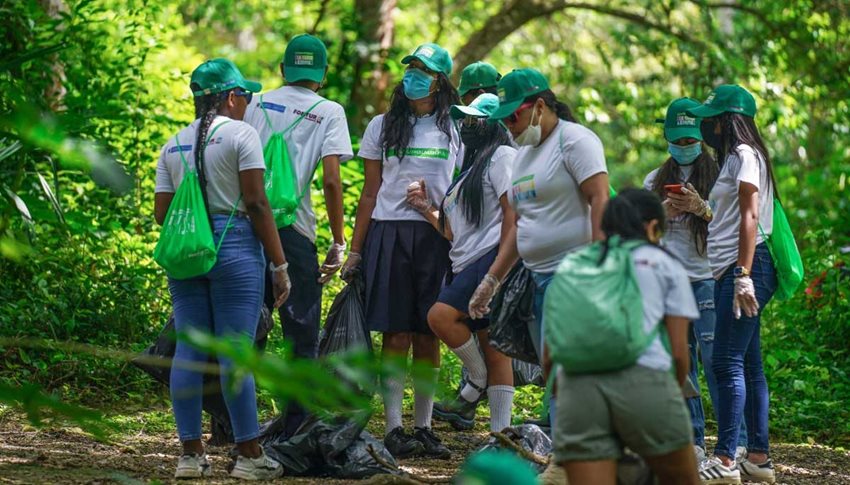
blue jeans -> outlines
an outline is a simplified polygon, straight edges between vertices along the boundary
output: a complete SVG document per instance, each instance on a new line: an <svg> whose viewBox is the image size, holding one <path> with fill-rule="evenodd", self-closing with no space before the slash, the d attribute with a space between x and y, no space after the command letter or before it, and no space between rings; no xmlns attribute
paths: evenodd
<svg viewBox="0 0 850 485"><path fill-rule="evenodd" d="M185 280L168 279L172 299L176 332L185 332L192 328L212 333L219 338L231 339L240 338L253 342L263 299L265 262L262 247L248 219L235 216L221 246L216 263L207 275ZM171 372L170 391L180 441L200 439L202 434L201 423L202 414L203 372L188 367L194 364L206 364L209 355L178 340ZM221 383L236 442L244 442L259 436L254 377L249 373L234 383L232 376L232 361L219 356L221 371ZM213 215L214 239L219 240L228 215Z"/></svg>
<svg viewBox="0 0 850 485"><path fill-rule="evenodd" d="M698 371L700 360L703 369L711 401L715 410L715 419L718 399L716 378L712 369L712 358L716 320L715 303L714 299L716 282L712 279L691 282L692 289L700 312L700 318L692 322L689 334L690 368L689 378L699 390ZM705 448L705 417L701 397L694 397L686 400L692 423L695 444ZM747 447L746 425L742 422L737 445Z"/></svg>
<svg viewBox="0 0 850 485"><path fill-rule="evenodd" d="M532 272L532 277L535 284L535 289L533 301L533 310L535 318L534 324L529 329L532 336L532 341L537 344L535 348L542 364L543 357L544 337L543 312L544 300L546 289L553 278L554 273ZM549 417L551 429L554 431L555 427L555 406L556 400L554 394L551 394L549 402Z"/></svg>
<svg viewBox="0 0 850 485"><path fill-rule="evenodd" d="M749 452L769 453L768 420L769 396L762 363L760 343L760 316L776 290L777 284L775 269L766 245L762 243L756 247L751 273L760 312L753 318L742 314L741 319L735 319L733 312L734 278L731 266L718 281L715 290L715 297L717 316L712 366L717 382L718 442L714 454L733 458L738 439L741 422L745 420L748 433L747 447Z"/></svg>

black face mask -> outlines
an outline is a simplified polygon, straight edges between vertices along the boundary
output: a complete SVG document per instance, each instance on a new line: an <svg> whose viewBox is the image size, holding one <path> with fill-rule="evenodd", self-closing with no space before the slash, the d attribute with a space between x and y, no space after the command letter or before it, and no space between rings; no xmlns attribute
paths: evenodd
<svg viewBox="0 0 850 485"><path fill-rule="evenodd" d="M486 123L479 123L474 125L468 126L464 124L461 125L460 132L461 139L465 146L469 148L476 148L486 143L489 138L489 128Z"/></svg>
<svg viewBox="0 0 850 485"><path fill-rule="evenodd" d="M712 148L716 150L721 150L722 136L715 133L715 128L717 125L717 121L705 119L701 123L700 130L704 142Z"/></svg>

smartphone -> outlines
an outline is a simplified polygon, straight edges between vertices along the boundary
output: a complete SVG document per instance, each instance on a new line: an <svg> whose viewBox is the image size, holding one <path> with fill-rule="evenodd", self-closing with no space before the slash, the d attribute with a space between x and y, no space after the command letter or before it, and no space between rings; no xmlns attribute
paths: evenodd
<svg viewBox="0 0 850 485"><path fill-rule="evenodd" d="M670 192L678 194L682 194L682 190L683 186L682 184L671 184L667 185L664 185L664 189L668 192Z"/></svg>

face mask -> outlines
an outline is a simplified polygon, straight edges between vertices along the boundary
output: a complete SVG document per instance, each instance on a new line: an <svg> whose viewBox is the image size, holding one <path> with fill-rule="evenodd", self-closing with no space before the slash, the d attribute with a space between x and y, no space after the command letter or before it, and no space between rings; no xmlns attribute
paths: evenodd
<svg viewBox="0 0 850 485"><path fill-rule="evenodd" d="M668 151L676 163L679 165L685 166L693 164L696 159L702 152L702 146L701 142L697 142L690 145L682 146L671 143L668 143Z"/></svg>
<svg viewBox="0 0 850 485"><path fill-rule="evenodd" d="M534 116L537 112L533 110L529 126L519 135L514 139L515 143L520 146L536 146L540 143L542 135L542 130L541 121L542 115L538 117L538 124L534 126Z"/></svg>
<svg viewBox="0 0 850 485"><path fill-rule="evenodd" d="M469 148L476 148L482 145L489 139L488 134L488 127L486 123L478 123L471 125L461 124L460 129L460 133L461 139L465 146Z"/></svg>
<svg viewBox="0 0 850 485"><path fill-rule="evenodd" d="M722 143L720 135L715 134L715 130L716 122L713 121L703 120L700 127L700 131L703 137L704 142L714 149L718 151L721 147L721 143Z"/></svg>
<svg viewBox="0 0 850 485"><path fill-rule="evenodd" d="M405 71L403 79L403 90L406 97L411 100L418 100L428 97L431 93L431 85L434 79L431 75L419 69L411 68Z"/></svg>

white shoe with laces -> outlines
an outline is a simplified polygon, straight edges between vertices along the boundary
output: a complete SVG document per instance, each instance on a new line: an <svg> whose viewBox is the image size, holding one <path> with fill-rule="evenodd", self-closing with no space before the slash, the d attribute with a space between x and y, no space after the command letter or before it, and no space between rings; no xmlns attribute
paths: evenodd
<svg viewBox="0 0 850 485"><path fill-rule="evenodd" d="M200 455L193 453L181 455L178 460L177 468L175 474L175 478L180 479L184 479L201 478L210 476L212 472L211 467L206 454Z"/></svg>
<svg viewBox="0 0 850 485"><path fill-rule="evenodd" d="M725 466L716 456L712 456L701 463L698 468L699 475L702 485L737 485L741 484L741 475L739 471L735 466L729 467Z"/></svg>
<svg viewBox="0 0 850 485"><path fill-rule="evenodd" d="M262 454L256 458L250 458L240 455L237 459L236 464L230 474L231 477L247 480L269 480L283 476L284 470L281 464L271 459L262 450Z"/></svg>
<svg viewBox="0 0 850 485"><path fill-rule="evenodd" d="M764 464L754 464L745 458L742 462L740 462L737 466L740 471L741 477L744 481L752 482L773 484L776 480L775 473L771 459L768 459Z"/></svg>

